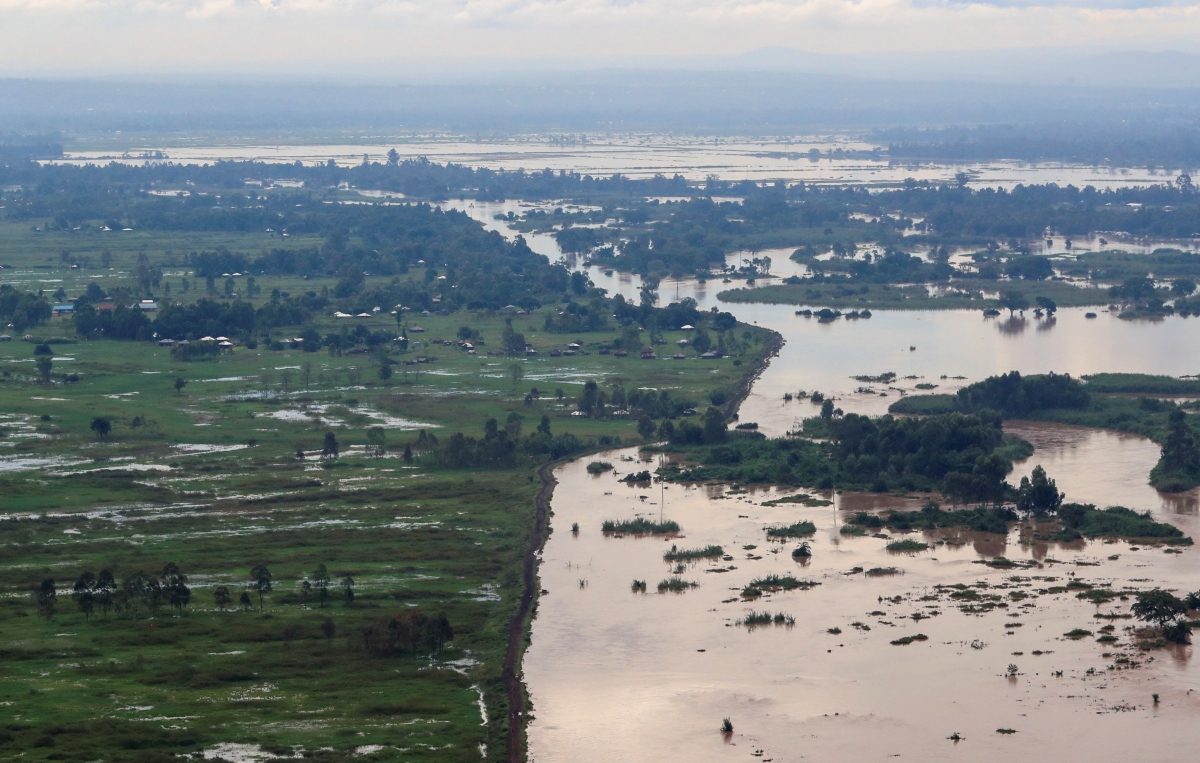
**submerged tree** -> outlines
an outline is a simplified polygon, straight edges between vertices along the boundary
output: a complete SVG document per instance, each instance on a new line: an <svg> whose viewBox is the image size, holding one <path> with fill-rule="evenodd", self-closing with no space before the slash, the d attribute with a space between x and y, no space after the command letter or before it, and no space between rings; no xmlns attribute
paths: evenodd
<svg viewBox="0 0 1200 763"><path fill-rule="evenodd" d="M1039 515L1056 512L1062 504L1064 495L1058 491L1054 480L1048 478L1042 466L1038 465L1034 467L1030 478L1024 476L1021 481L1016 502L1018 510Z"/></svg>

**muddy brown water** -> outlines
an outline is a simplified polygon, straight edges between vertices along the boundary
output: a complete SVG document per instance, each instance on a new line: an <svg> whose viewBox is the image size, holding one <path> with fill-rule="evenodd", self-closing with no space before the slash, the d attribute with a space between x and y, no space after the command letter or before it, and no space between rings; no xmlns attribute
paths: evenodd
<svg viewBox="0 0 1200 763"><path fill-rule="evenodd" d="M1200 587L1194 551L1175 554L1126 543L1022 544L1018 528L1007 537L949 533L951 543L917 554L888 553L883 538L842 536L838 531L849 511L898 506L888 497L840 495L832 507L762 506L775 489L735 494L720 486L627 486L611 474L588 476L584 460L558 469L552 528L540 570L543 589L523 669L535 715L528 729L532 761L775 760L992 760L1027 759L1178 761L1194 756L1200 692L1190 646L1145 653L1129 648L1128 620L1113 620L1117 644L1096 643L1103 624L1096 612L1127 612L1129 601L1096 605L1077 599L1074 591L1036 594L1075 579L1135 588L1163 585L1190 590ZM1110 482L1075 487L1084 470L1066 469L1077 452L1144 456L1127 470L1147 472L1156 454L1067 437L1062 447L1026 430L1048 453L1061 451L1058 476L1080 499L1104 502ZM719 543L734 560L691 564L681 576L701 585L683 594L657 594L654 588L671 571L661 554L672 545L696 547ZM682 524L681 538L611 537L599 532L603 519L660 515ZM983 581L1007 606L981 614L962 613L945 592L926 602L939 586ZM816 523L812 560L800 565L789 554L795 544L766 541L765 526L804 518ZM746 602L738 593L751 579L770 573L789 574L821 585ZM734 623L752 610L788 613L796 624L749 629ZM1041 568L996 570L978 562L1001 555L1019 563L1041 562ZM847 573L854 568L898 567L903 574L879 577ZM629 449L605 456L623 471L633 468ZM1198 531L1194 514L1171 517L1192 535ZM890 641L920 633L929 640L894 646ZM1077 641L1062 636L1077 627L1094 633ZM717 730L725 716L735 725L728 739ZM632 580L646 580L649 593L632 593ZM1140 666L1120 670L1124 656Z"/></svg>
<svg viewBox="0 0 1200 763"><path fill-rule="evenodd" d="M1097 541L1062 544L1034 541L1018 526L1006 537L973 533L910 536L937 544L921 554L889 554L882 538L843 536L839 528L857 510L917 509L923 500L860 494L827 495L831 506L760 505L780 494L772 488L734 494L721 486L626 486L614 474L587 475L585 459L558 469L551 528L539 571L543 589L522 670L534 707L527 738L534 761L759 760L763 761L964 760L1176 761L1194 758L1200 686L1189 646L1142 653L1131 647L1130 619L1096 619L1096 613L1127 614L1130 600L1094 605L1061 588L1073 580L1122 589L1200 589L1200 566L1192 549L1171 555L1159 547ZM716 293L736 285L683 279L660 285L662 299L695 298L702 309L717 307L784 335L786 342L739 409L741 421L756 421L766 435L781 435L818 408L806 400L783 401L783 393L821 390L847 412L878 414L923 383L943 393L1001 372L1133 372L1181 375L1199 372L1200 321L1175 317L1160 322L1124 321L1096 308L1060 310L1056 319L986 318L976 311L876 312L871 319L824 324L794 315L799 306L721 303ZM1014 483L1041 463L1071 500L1146 510L1200 538L1200 490L1166 497L1147 484L1159 447L1140 436L1036 422L1007 422L1006 429L1032 442L1037 450L1009 476ZM656 585L673 571L661 558L672 543L689 548L719 543L734 559L688 565L681 576L701 585L682 594L657 594ZM611 537L599 532L602 520L661 515L681 523L681 538ZM790 557L795 544L766 541L767 524L814 521L813 557L803 566ZM751 579L770 573L789 574L821 585L747 601L738 594ZM637 300L638 277L587 268L596 284ZM794 616L795 624L748 629L735 621L761 610ZM957 583L1008 606L967 612L977 603L948 596ZM598 455L628 472L634 449ZM555 257L558 249L551 236L532 236L531 247ZM892 371L899 377L892 383L862 382L851 377ZM856 568L898 567L898 575L845 574ZM1021 566L1004 570L980 563L1002 556ZM498 210L478 206L468 213L490 220ZM1078 627L1093 633L1076 641L1062 635ZM897 646L890 642L920 633L928 639ZM736 730L727 738L717 730L727 716ZM1110 622L1116 643L1096 641ZM635 578L648 584L645 595L630 591Z"/></svg>

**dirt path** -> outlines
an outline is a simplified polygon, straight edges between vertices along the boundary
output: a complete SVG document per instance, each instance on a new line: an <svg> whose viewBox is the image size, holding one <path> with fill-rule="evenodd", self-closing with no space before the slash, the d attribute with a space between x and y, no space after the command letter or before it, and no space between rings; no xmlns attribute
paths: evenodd
<svg viewBox="0 0 1200 763"><path fill-rule="evenodd" d="M549 499L556 483L551 473L559 461L555 461L540 466L537 472L541 485L535 500L535 524L523 565L523 586L519 607L509 626L508 646L502 670L502 679L508 699L509 710L507 747L508 751L507 760L511 763L521 763L524 759L525 725L524 721L525 705L524 687L518 669L523 651L526 624L530 616L537 592L537 557L543 546L548 525Z"/></svg>

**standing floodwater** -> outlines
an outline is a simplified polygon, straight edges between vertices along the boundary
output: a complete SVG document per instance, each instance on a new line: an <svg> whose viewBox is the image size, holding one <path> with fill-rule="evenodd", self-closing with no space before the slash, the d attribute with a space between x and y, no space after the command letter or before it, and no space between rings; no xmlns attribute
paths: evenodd
<svg viewBox="0 0 1200 763"><path fill-rule="evenodd" d="M524 669L536 716L529 729L530 756L534 761L769 760L964 760L1179 761L1191 757L1200 686L1190 668L1191 646L1142 653L1130 646L1127 619L1096 619L1095 613L1127 612L1129 602L1091 603L1075 595L1083 581L1144 588L1153 583L1186 589L1200 579L1193 551L1175 554L1125 543L1023 544L1016 529L1006 538L961 532L913 538L949 541L917 555L888 553L882 538L842 536L838 531L847 511L835 506L763 505L776 491L732 492L723 487L669 485L663 508L659 486L628 486L611 473L592 477L582 461L558 469L552 533L541 564L542 596ZM717 544L731 557L686 566L679 576L700 586L682 593L656 593L656 585L673 571L661 557L673 544L685 549ZM599 530L603 520L660 515L682 525L681 538L608 537ZM799 519L814 521L813 558L803 566L791 558L792 546L766 540L765 526ZM747 582L773 572L820 584L751 601L739 595ZM738 625L752 610L794 617L794 624ZM633 449L603 455L623 471L633 470ZM1195 517L1169 518L1191 536L1200 530ZM1002 570L979 563L1001 555L1019 566ZM727 716L736 730L727 740L717 728ZM1113 643L1097 642L1109 622L1115 624ZM646 594L630 590L634 579L647 581ZM1063 635L1077 629L1089 632L1076 640ZM1103 501L1103 495L1077 495L1078 499ZM854 496L837 497L850 510ZM877 509L890 499L873 497Z"/></svg>

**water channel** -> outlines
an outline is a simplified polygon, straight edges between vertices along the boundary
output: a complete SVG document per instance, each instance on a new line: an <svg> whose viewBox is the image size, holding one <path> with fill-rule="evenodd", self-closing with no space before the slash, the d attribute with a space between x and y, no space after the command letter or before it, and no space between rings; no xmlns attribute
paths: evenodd
<svg viewBox="0 0 1200 763"><path fill-rule="evenodd" d="M838 531L851 512L919 507L920 501L862 494L814 494L829 506L762 505L779 494L775 489L730 490L728 486L628 485L617 477L642 465L636 448L602 454L618 474L588 475L585 459L557 469L552 522L540 569L543 590L523 670L535 713L529 727L530 758L539 763L578 761L706 760L816 761L889 759L995 761L1018 758L1102 761L1177 761L1195 755L1194 719L1200 710L1200 680L1191 666L1192 646L1141 652L1131 647L1130 619L1097 619L1096 613L1127 613L1129 601L1094 605L1060 588L1073 579L1130 588L1200 589L1200 567L1191 548L1179 554L1118 542L1048 543L1017 527L1005 538L961 532L924 535L932 550L914 555L888 553L881 538L845 536ZM1084 310L1062 309L1055 320L990 318L969 311L875 312L872 318L823 324L795 315L795 306L721 303L716 296L725 283L663 282L662 300L690 297L781 333L787 341L740 408L740 417L777 436L816 410L806 401L784 402L783 392L822 390L847 411L876 414L923 382L944 393L996 373L1133 371L1177 375L1199 372L1200 321L1173 317L1160 322L1124 322L1105 312L1088 319ZM1036 445L1034 457L1015 466L1014 481L1041 463L1072 500L1147 510L1200 537L1198 492L1166 497L1146 484L1159 447L1141 437L1033 422L1010 422L1005 428ZM731 558L687 566L681 576L700 585L682 594L655 594L655 584L673 571L661 556L672 543L688 548L718 543ZM640 515L669 517L682 525L681 538L661 539L604 536L600 522ZM792 559L791 546L766 540L765 526L799 519L814 521L813 558L803 565ZM750 579L771 573L791 574L819 585L746 602L738 593ZM944 587L958 584L995 593L1004 605L986 612L964 612ZM636 299L638 278L588 270L597 285ZM737 622L753 610L793 616L794 624L750 628ZM500 231L493 215L506 207L475 204L467 211ZM896 372L893 384L863 384L851 376ZM558 257L552 237L532 236L534 250ZM983 564L999 556L1020 566L1004 569ZM895 567L897 574L868 576L859 571ZM1096 641L1110 622L1117 642ZM928 638L894 646L892 641L919 633ZM630 590L634 579L648 582L647 594ZM1077 628L1092 632L1079 640L1062 635ZM727 736L717 729L727 716L735 727Z"/></svg>

